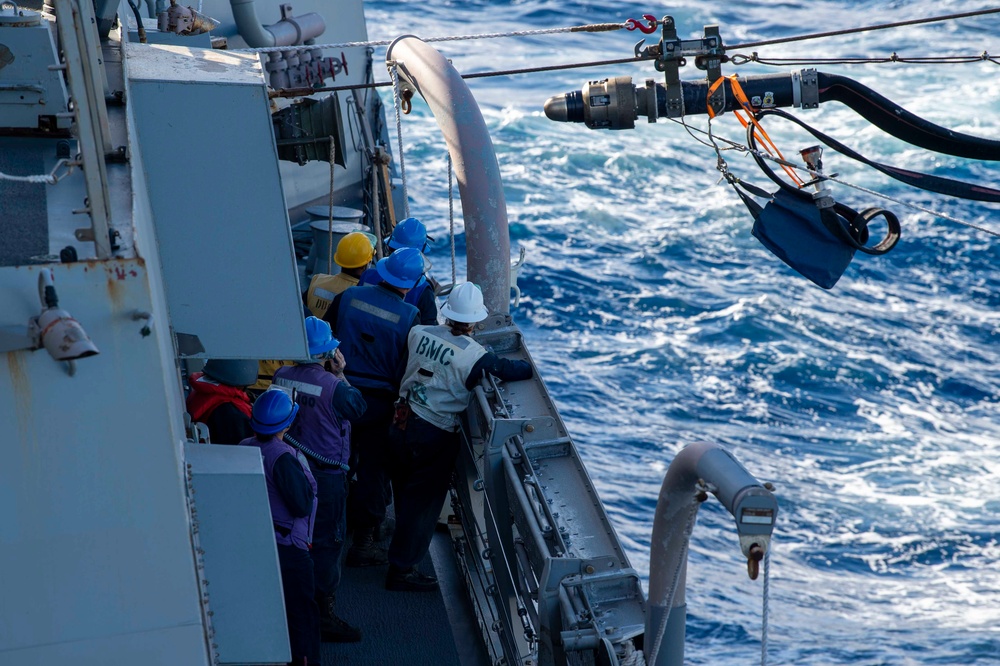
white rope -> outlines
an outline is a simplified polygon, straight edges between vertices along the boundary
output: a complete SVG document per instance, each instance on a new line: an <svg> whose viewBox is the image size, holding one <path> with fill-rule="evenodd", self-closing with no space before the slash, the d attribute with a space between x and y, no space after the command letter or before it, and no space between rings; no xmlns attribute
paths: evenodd
<svg viewBox="0 0 1000 666"><path fill-rule="evenodd" d="M395 60L390 63L390 74L393 86L393 94L395 117L397 136L397 148L403 191L404 218L410 217L409 208L407 184L405 169L402 135L400 90L398 72L398 66Z"/></svg>
<svg viewBox="0 0 1000 666"><path fill-rule="evenodd" d="M49 173L45 175L39 175L17 176L0 172L0 181L22 182L36 184L46 184L53 185L70 173L74 165L68 159L60 159ZM57 172L64 167L68 168L65 173L57 175Z"/></svg>
<svg viewBox="0 0 1000 666"><path fill-rule="evenodd" d="M544 29L448 36L421 38L424 42L439 42L473 40L542 35L551 34L577 32L601 32L621 29L627 27L627 21L620 24L596 24ZM393 40L376 40L374 41L358 41L327 44L297 45L236 49L232 51L264 53L320 49L340 49L362 47L377 47L390 45Z"/></svg>
<svg viewBox="0 0 1000 666"><path fill-rule="evenodd" d="M764 569L763 588L762 619L761 656L761 666L767 666L767 660L768 631L769 599L769 564L770 560L769 549L764 551Z"/></svg>
<svg viewBox="0 0 1000 666"><path fill-rule="evenodd" d="M646 666L644 655L642 650L636 650L632 641L628 641L625 645L625 652L624 657L619 661L620 666Z"/></svg>
<svg viewBox="0 0 1000 666"><path fill-rule="evenodd" d="M673 575L670 589L665 604L665 611L657 629L647 663L655 664L665 631L670 612L677 589L682 568L687 560L687 552L691 535L693 531L695 519L700 503L696 493L692 498L691 507L685 529L683 543L683 553L678 559ZM707 491L711 486L707 484L698 488L698 492Z"/></svg>
<svg viewBox="0 0 1000 666"><path fill-rule="evenodd" d="M451 269L452 285L456 285L457 279L456 256L455 222L454 217L453 178L452 160L449 152L447 158L448 186L449 216L450 243L451 255Z"/></svg>

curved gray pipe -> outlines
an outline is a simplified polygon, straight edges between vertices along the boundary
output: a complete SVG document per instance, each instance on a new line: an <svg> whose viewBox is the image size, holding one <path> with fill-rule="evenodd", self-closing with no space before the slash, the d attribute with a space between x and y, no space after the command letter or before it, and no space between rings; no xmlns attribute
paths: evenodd
<svg viewBox="0 0 1000 666"><path fill-rule="evenodd" d="M751 540L766 551L777 512L777 501L727 450L717 444L698 442L681 449L670 465L662 485L655 514L651 540L648 609L645 633L645 650L651 666L683 666L686 614L686 577L689 528L693 527L699 503L695 498L700 480L707 482L718 499L736 519L742 547L749 547ZM657 651L653 654L655 638L665 616L667 624ZM771 522L764 523L768 515Z"/></svg>
<svg viewBox="0 0 1000 666"><path fill-rule="evenodd" d="M314 39L325 31L325 23L319 14L311 13L297 17L285 16L275 24L264 26L257 16L253 0L230 0L233 15L239 33L250 48L264 48L278 46L288 46L301 44L310 39Z"/></svg>
<svg viewBox="0 0 1000 666"><path fill-rule="evenodd" d="M482 114L470 90L454 67L436 50L411 34L395 39L387 49L386 62L396 61L400 78L418 91L428 104L444 136L454 167L459 186L466 234L467 258L467 279L482 287L486 306L491 313L509 314L510 290L510 249L506 203L496 155Z"/></svg>

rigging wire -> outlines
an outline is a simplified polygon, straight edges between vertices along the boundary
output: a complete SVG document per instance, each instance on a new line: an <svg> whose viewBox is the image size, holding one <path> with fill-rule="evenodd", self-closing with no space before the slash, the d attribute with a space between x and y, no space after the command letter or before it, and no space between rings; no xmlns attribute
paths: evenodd
<svg viewBox="0 0 1000 666"><path fill-rule="evenodd" d="M778 44L795 42L875 31L958 19L1000 13L1000 7L988 8L988 9L930 17L862 27L821 32L795 36L730 45L726 45L727 50L743 49Z"/></svg>
<svg viewBox="0 0 1000 666"><path fill-rule="evenodd" d="M868 32L1000 13L1000 7L853 28L729 45L724 45L728 51ZM628 28L629 21L620 24L610 23L533 30L422 38L426 42L456 41L579 32L604 32ZM655 55L628 58L564 64L468 74L461 75L466 79L555 71L638 62L655 59ZM302 50L384 46L391 44L391 40L370 41L237 49L233 51L264 53ZM315 93L386 87L393 84L388 82L339 86L283 89L275 92L275 96L291 97L308 95ZM998 60L984 52L977 57L957 56L957 60L942 59L938 57L924 57L899 59L894 52L886 61L891 62L924 63L947 62L963 63L981 61L989 61L999 65ZM814 62L825 62L829 64L848 64L868 62L883 62L882 59L850 59L824 60L801 59L796 61L790 60L781 64L808 64ZM737 55L727 59L737 65L753 62L772 65L753 52L752 56ZM774 59L773 64L780 63L782 59Z"/></svg>
<svg viewBox="0 0 1000 666"><path fill-rule="evenodd" d="M929 214L987 234L991 236L1000 238L1000 232L960 219L946 213L928 208L924 206L896 198L887 194L845 181L835 176L823 175L816 173L802 165L776 158L765 152L756 150L738 142L721 137L715 137L710 130L706 131L699 128L690 126L678 119L670 118L674 122L682 125L687 129L689 134L693 131L708 135L713 144L717 141L728 144L729 148L721 148L716 145L711 146L717 151L720 169L723 173L723 178L727 178L727 171L720 167L727 166L721 155L720 150L735 150L744 154L753 155L772 162L781 166L799 170L808 173L811 179L818 178L832 182L896 203L905 207ZM698 141L704 145L706 141Z"/></svg>
<svg viewBox="0 0 1000 666"><path fill-rule="evenodd" d="M585 32L605 32L626 29L631 30L629 21L619 23L610 23L592 24L542 29L462 35L421 38L424 42L438 42L475 40L527 36L536 36L562 33ZM298 45L234 49L234 51L264 53L319 49L341 49L346 48L387 46L394 40L375 40L371 41L348 42L329 44Z"/></svg>
<svg viewBox="0 0 1000 666"><path fill-rule="evenodd" d="M1000 7L889 23L830 31L730 45L725 46L729 50L803 41L829 37L847 35L979 16L1000 13ZM622 23L607 23L529 30L420 38L425 42L461 41L580 32L608 32L623 29L631 29L629 20ZM297 45L233 49L234 51L264 53L320 49L341 49L346 48L387 46L394 40L375 40L326 44ZM662 21L656 21L656 25L662 25Z"/></svg>
<svg viewBox="0 0 1000 666"><path fill-rule="evenodd" d="M606 60L571 63L486 72L469 73L459 75L464 79L472 79L555 71L611 65L643 62L653 60L652 56L634 57ZM290 97L298 97L320 92L333 92L372 88L388 87L393 85L392 81L384 82L310 88L292 88L275 90L271 96Z"/></svg>
<svg viewBox="0 0 1000 666"><path fill-rule="evenodd" d="M453 289L457 282L457 268L455 231L453 173L453 166L450 152L446 154L447 160L448 191L449 211L449 228L451 259L451 275Z"/></svg>
<svg viewBox="0 0 1000 666"><path fill-rule="evenodd" d="M991 62L1000 66L1000 57L994 56L985 51L980 54L965 56L959 55L932 57L901 57L895 53L885 57L857 58L787 58L761 58L755 51L750 55L736 54L728 56L729 62L738 67L751 62L767 66L780 66L822 64L880 64L896 62L908 64L966 64L980 62ZM652 56L636 57L560 64L532 67L460 74L462 79L472 79L498 77L624 64L645 62L656 59ZM334 92L387 87L393 85L391 81L335 86L329 86L310 88L292 88L275 90L271 95L283 97L298 97L320 92Z"/></svg>
<svg viewBox="0 0 1000 666"><path fill-rule="evenodd" d="M403 153L401 111L401 93L398 74L398 67L397 62L393 61L390 68L393 90L395 121L397 133L397 143L398 159L402 184L403 194L404 218L410 217L406 175Z"/></svg>
<svg viewBox="0 0 1000 666"><path fill-rule="evenodd" d="M990 62L1000 66L1000 58L991 55L985 51L978 55L970 56L959 55L912 57L903 57L894 52L890 56L876 57L825 58L763 58L755 51L749 56L741 54L735 54L729 57L729 62L736 66L740 66L751 62L768 66L782 66L824 64L880 64L896 62L910 64L965 64L979 62Z"/></svg>

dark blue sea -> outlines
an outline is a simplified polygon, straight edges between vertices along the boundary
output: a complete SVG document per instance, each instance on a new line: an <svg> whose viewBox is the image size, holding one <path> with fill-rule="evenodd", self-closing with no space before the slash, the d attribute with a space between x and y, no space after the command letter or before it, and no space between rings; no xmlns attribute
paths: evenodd
<svg viewBox="0 0 1000 666"><path fill-rule="evenodd" d="M635 566L646 580L654 503L665 469L680 448L699 439L724 444L760 479L774 482L780 505L770 568L768 664L881 666L1000 664L1000 238L839 184L833 196L857 209L880 204L900 216L903 240L883 257L858 256L834 290L824 291L792 272L750 235L752 219L730 186L719 182L715 153L673 122L641 123L633 131L603 132L546 120L541 107L548 96L580 88L584 81L618 75L661 78L651 65L631 64L470 81L494 140L504 181L513 245L528 253L519 283L523 296L514 315ZM425 37L549 28L672 14L687 40L714 22L730 44L980 9L989 5L965 0L689 2L661 5L630 2L375 0L367 8L371 39L388 39L407 32ZM762 581L749 581L731 517L713 499L702 507L692 539L688 577L688 663L727 666L760 663ZM874 64L817 66L821 71L849 75L936 124L983 137L1000 139L1000 67L990 62L957 65ZM757 48L762 57L791 58L1000 54L1000 15ZM437 46L463 73L629 57L640 34L622 31L443 43ZM445 145L424 103L417 101L402 130L411 213L427 222L436 243L430 255L437 278L451 281ZM832 102L817 110L793 110L799 117L872 158L890 164L1000 187L1000 166L922 151L886 135L845 107ZM999 206L963 201L912 189L827 150L824 166L844 180L1000 233ZM816 142L786 123L772 121L764 126L788 156ZM729 150L725 156L734 174L762 187L771 185L748 156ZM730 113L712 123L715 134L744 144L743 129ZM792 68L726 65L723 73L766 74ZM706 129L706 118L691 116L691 127ZM681 78L705 76L689 64ZM458 255L464 247L459 216Z"/></svg>

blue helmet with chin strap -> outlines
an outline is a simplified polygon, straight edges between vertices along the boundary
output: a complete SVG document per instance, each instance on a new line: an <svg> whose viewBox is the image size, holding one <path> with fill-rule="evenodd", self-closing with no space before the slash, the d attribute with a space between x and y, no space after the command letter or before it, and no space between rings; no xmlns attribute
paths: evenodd
<svg viewBox="0 0 1000 666"><path fill-rule="evenodd" d="M266 391L258 397L253 406L250 426L255 433L266 435L278 433L291 425L299 409L287 392L276 387Z"/></svg>
<svg viewBox="0 0 1000 666"><path fill-rule="evenodd" d="M315 357L335 350L341 342L333 336L329 323L314 316L306 317L305 323L309 353Z"/></svg>
<svg viewBox="0 0 1000 666"><path fill-rule="evenodd" d="M422 252L427 252L427 233L425 225L417 218L410 217L403 220L396 225L388 242L389 249L397 250L405 248L414 248Z"/></svg>
<svg viewBox="0 0 1000 666"><path fill-rule="evenodd" d="M424 267L424 258L420 251L414 248L404 248L379 261L375 267L382 280L395 287L407 289L412 289L423 275Z"/></svg>

